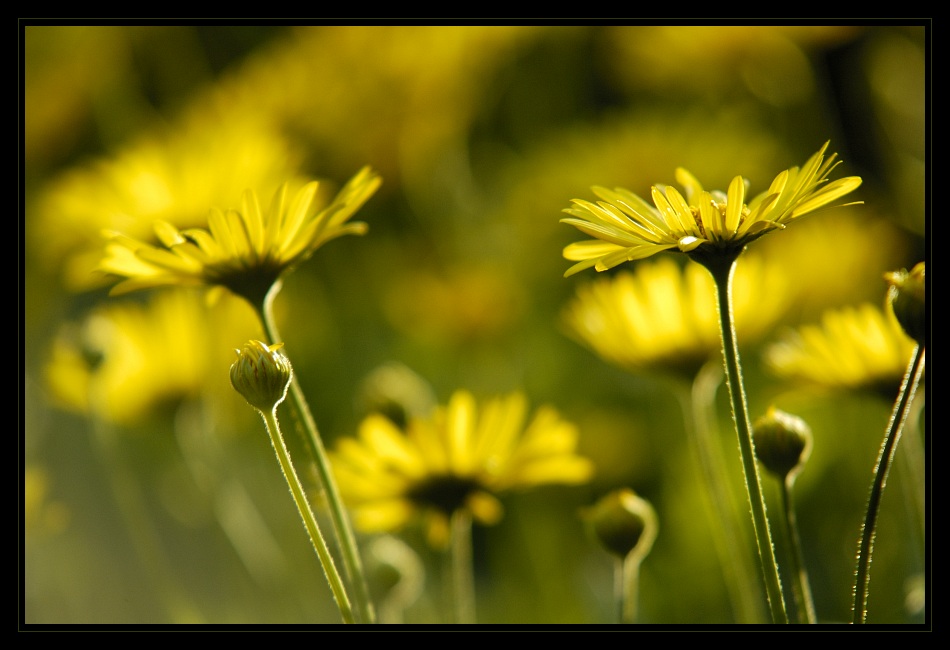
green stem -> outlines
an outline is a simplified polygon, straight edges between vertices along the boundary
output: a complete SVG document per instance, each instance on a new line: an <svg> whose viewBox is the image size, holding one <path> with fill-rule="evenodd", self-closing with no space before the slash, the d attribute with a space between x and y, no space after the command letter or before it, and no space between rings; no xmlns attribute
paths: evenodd
<svg viewBox="0 0 950 650"><path fill-rule="evenodd" d="M816 617L814 603L808 575L804 562L804 556L792 500L791 492L794 476L789 476L782 482L781 493L786 525L787 542L791 549L790 559L792 564L791 570L794 577L792 581L792 588L796 604L798 621L802 624L816 624Z"/></svg>
<svg viewBox="0 0 950 650"><path fill-rule="evenodd" d="M306 432L306 437L317 471L319 479L326 495L333 530L341 550L345 572L354 591L356 604L362 623L375 623L375 613L370 599L368 585L352 526L331 470L329 459L308 404L299 383L296 373L293 373L290 388L291 401ZM282 342L273 313L273 301L280 289L281 283L277 280L257 308L270 344Z"/></svg>
<svg viewBox="0 0 950 650"><path fill-rule="evenodd" d="M862 624L866 623L870 565L877 518L889 468L898 444L916 389L924 370L924 348L918 345L915 349L904 377L885 436L877 462L871 487L857 558L856 579L853 592L854 600L852 615L852 624Z"/></svg>
<svg viewBox="0 0 950 650"><path fill-rule="evenodd" d="M350 603L340 576L307 499L303 488L297 475L280 431L275 406L269 413L260 411L282 470L300 514L319 558L339 609L345 623L355 623Z"/></svg>
<svg viewBox="0 0 950 650"><path fill-rule="evenodd" d="M627 624L634 624L638 622L639 614L639 585L640 567L644 556L634 551L627 555L620 567L623 594L621 607L622 623Z"/></svg>
<svg viewBox="0 0 950 650"><path fill-rule="evenodd" d="M625 616L626 607L625 602L626 590L624 576L624 559L618 556L613 556L614 562L614 598L617 609L617 621L622 624L625 623Z"/></svg>
<svg viewBox="0 0 950 650"><path fill-rule="evenodd" d="M471 516L463 510L459 509L452 516L450 524L451 546L450 550L451 558L452 591L455 615L455 622L459 624L474 624L476 620L472 547L472 523Z"/></svg>
<svg viewBox="0 0 950 650"><path fill-rule="evenodd" d="M736 426L740 454L751 512L753 526L773 623L788 624L788 618L782 590L779 570L774 551L760 478L754 452L754 445L751 433L751 426L742 376L732 308L732 279L737 255L699 260L710 272L717 288L717 301L726 375L731 402L733 418Z"/></svg>
<svg viewBox="0 0 950 650"><path fill-rule="evenodd" d="M712 405L722 377L721 367L710 361L700 369L694 380L691 391L684 388L682 383L677 383L677 392L682 403L687 434L693 442L705 484L703 494L707 502L707 511L711 520L710 527L731 605L740 623L759 623L764 615L760 606L761 587L756 578L751 549L740 525L726 464L714 425L715 417Z"/></svg>

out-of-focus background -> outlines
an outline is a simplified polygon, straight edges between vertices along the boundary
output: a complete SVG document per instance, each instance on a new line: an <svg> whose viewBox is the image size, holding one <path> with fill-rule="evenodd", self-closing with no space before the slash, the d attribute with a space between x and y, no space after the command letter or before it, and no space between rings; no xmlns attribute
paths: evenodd
<svg viewBox="0 0 950 650"><path fill-rule="evenodd" d="M927 259L926 134L929 42L925 24L858 26L566 26L296 26L22 25L24 222L22 269L24 376L21 456L23 621L29 624L126 623L335 623L339 618L258 416L227 385L233 350L258 332L247 308L234 299L208 306L193 294L159 291L109 298L109 283L93 271L103 249L103 228L149 239L155 218L183 227L203 226L210 208L238 206L244 188L255 188L266 201L285 179L318 178L335 189L366 164L380 172L384 185L355 217L369 224L368 235L335 239L288 277L276 305L285 342L327 445L357 432L367 378L385 364L400 363L422 377L442 404L459 387L484 397L523 389L532 405L551 404L580 430L579 452L593 460L598 471L589 485L544 487L503 497L505 516L498 525L473 530L479 623L608 623L616 620L611 559L588 537L579 512L610 490L628 486L655 505L661 530L640 577L640 620L653 624L728 623L739 620L711 536L708 497L675 391L650 370L622 369L600 358L568 332L563 313L582 287L652 261L564 278L563 246L585 237L559 220L572 198L592 199L591 185L622 186L644 197L683 165L712 190L741 174L761 193L779 171L803 162L827 140L843 161L831 176L861 175L860 204L812 216L751 246L782 275L761 298L788 302L754 339L740 340L752 418L773 404L808 420L815 449L793 488L819 621L848 622L855 553L872 473L901 372L848 388L824 385L836 359L810 379L771 372L763 352L796 328L820 326L829 311L884 304L884 274ZM886 487L872 565L869 622L924 623L926 585L921 460L901 452ZM398 534L421 584L398 610L407 624L444 621L444 561L412 527ZM718 392L716 426L741 497L735 437L723 386ZM909 423L902 446L922 452L925 420L923 404ZM780 512L776 482L764 476L770 514Z"/></svg>

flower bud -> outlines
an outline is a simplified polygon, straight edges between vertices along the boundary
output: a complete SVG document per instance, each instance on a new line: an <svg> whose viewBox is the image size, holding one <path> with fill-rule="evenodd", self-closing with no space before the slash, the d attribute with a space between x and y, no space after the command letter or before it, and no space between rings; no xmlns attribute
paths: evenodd
<svg viewBox="0 0 950 650"><path fill-rule="evenodd" d="M789 475L800 470L810 454L812 443L811 431L805 420L770 406L765 415L755 422L753 428L753 438L756 456L766 469L783 480Z"/></svg>
<svg viewBox="0 0 950 650"><path fill-rule="evenodd" d="M591 508L583 514L594 537L608 552L622 559L635 551L643 557L649 552L658 531L658 521L656 513L651 504L626 487L612 492L604 496Z"/></svg>
<svg viewBox="0 0 950 650"><path fill-rule="evenodd" d="M907 335L914 339L919 345L925 345L926 325L925 263L920 261L909 273L904 268L898 271L886 273L884 277L889 285L887 297L887 302Z"/></svg>
<svg viewBox="0 0 950 650"><path fill-rule="evenodd" d="M260 341L250 340L244 346L243 350L235 350L239 358L230 367L230 381L235 390L243 396L251 406L263 412L270 412L284 399L292 376L292 370L290 362L284 354L278 351L284 344L280 343L270 346Z"/></svg>

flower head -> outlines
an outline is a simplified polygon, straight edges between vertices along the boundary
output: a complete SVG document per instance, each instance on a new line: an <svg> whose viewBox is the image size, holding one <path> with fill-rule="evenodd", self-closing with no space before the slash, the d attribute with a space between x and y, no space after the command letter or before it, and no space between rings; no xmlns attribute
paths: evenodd
<svg viewBox="0 0 950 650"><path fill-rule="evenodd" d="M295 177L304 153L298 142L291 143L261 111L235 110L233 104L224 112L212 106L195 106L170 128L145 133L110 156L67 169L42 187L35 201L28 201L31 212L25 223L26 242L47 268L61 270L64 282L72 290L85 290L100 285L109 278L94 272L103 258L102 230L113 230L146 242L154 242L153 222L163 219L181 229L206 225L209 206L233 203L246 188L253 187L270 194L284 181Z"/></svg>
<svg viewBox="0 0 950 650"><path fill-rule="evenodd" d="M290 362L284 354L279 351L283 343L270 345L258 340L249 340L241 350L235 350L238 356L230 368L230 380L234 389L244 397L251 406L263 412L270 412L285 398L292 376L292 368Z"/></svg>
<svg viewBox="0 0 950 650"><path fill-rule="evenodd" d="M825 312L819 324L810 324L784 333L780 339L767 347L764 354L767 366L777 376L832 390L861 390L884 395L891 400L897 391L913 352L914 342L903 332L894 315L870 303L854 307L849 307Z"/></svg>
<svg viewBox="0 0 950 650"><path fill-rule="evenodd" d="M241 340L258 334L259 325L253 313L243 301L230 296L209 308L204 297L193 290L176 289L153 293L146 301L114 300L99 306L80 322L64 325L54 338L45 370L45 384L56 405L72 411L91 414L120 425L134 425L184 401L209 394L216 400L239 402L220 371L221 364L229 363L230 350L220 344L220 340ZM229 416L231 408L220 408L219 416Z"/></svg>
<svg viewBox="0 0 950 650"><path fill-rule="evenodd" d="M631 372L656 371L692 380L701 367L712 358L721 354L719 324L716 317L715 288L712 278L697 264L681 266L672 257L661 257L638 265L632 272L621 271L610 277L600 277L578 287L575 296L564 309L563 318L568 334L609 363ZM745 340L754 341L770 331L789 307L789 292L783 290L788 281L781 269L759 256L749 254L743 257L736 267L734 279L734 310L737 330Z"/></svg>
<svg viewBox="0 0 950 650"><path fill-rule="evenodd" d="M642 259L666 250L672 250L699 255L718 252L736 255L749 243L776 229L781 229L793 220L827 206L860 186L861 177L850 177L828 182L828 175L837 164L835 153L824 160L828 142L801 167L792 167L776 176L769 188L746 203L749 181L737 175L730 184L726 193L706 191L695 177L682 167L676 170L677 181L685 188L685 197L672 186L654 186L651 190L653 205L625 189L591 188L600 199L596 204L582 199L573 199L573 207L563 210L572 217L561 219L596 239L569 244L562 253L566 259L578 262L564 274L568 276L592 266L598 271L604 271L627 261Z"/></svg>
<svg viewBox="0 0 950 650"><path fill-rule="evenodd" d="M927 325L926 293L925 278L925 262L920 262L908 273L905 268L898 271L886 273L885 278L889 285L886 304L892 311L905 332L921 345L925 345Z"/></svg>
<svg viewBox="0 0 950 650"><path fill-rule="evenodd" d="M263 212L254 190L245 191L240 211L212 209L207 230L195 228L182 231L164 221L155 222L155 232L163 246L153 246L112 231L106 233L110 238L100 270L127 278L113 288L113 293L122 293L139 289L167 285L215 285L222 286L258 305L282 274L308 258L327 241L346 234L364 234L367 228L366 223L346 221L373 195L382 180L367 166L351 179L326 207L315 205L318 182L308 183L291 198L288 183L278 190L268 211Z"/></svg>
<svg viewBox="0 0 950 650"><path fill-rule="evenodd" d="M809 457L812 446L812 435L810 427L803 419L770 406L765 414L753 424L753 435L756 457L766 469L784 481L798 473Z"/></svg>
<svg viewBox="0 0 950 650"><path fill-rule="evenodd" d="M641 557L649 554L658 532L658 517L652 505L629 488L622 488L605 495L583 514L593 536L609 553L623 559L636 551Z"/></svg>
<svg viewBox="0 0 950 650"><path fill-rule="evenodd" d="M411 418L404 432L383 415L373 414L362 420L357 438L343 438L331 458L342 495L354 508L355 524L368 532L392 531L420 517L426 523L430 543L439 548L448 542L448 522L455 511L464 510L483 525L497 523L503 512L497 496L507 491L551 483L574 484L586 482L594 472L590 461L575 454L578 430L559 416L551 407L540 407L525 428L527 406L525 397L520 392L489 400L478 410L475 399L468 391L457 391L446 406L437 408L429 418Z"/></svg>

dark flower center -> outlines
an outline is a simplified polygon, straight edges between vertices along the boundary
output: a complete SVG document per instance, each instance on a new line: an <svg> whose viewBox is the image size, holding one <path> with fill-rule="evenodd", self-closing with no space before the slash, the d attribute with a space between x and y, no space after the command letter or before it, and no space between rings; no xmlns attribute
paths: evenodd
<svg viewBox="0 0 950 650"><path fill-rule="evenodd" d="M406 495L413 502L435 508L449 516L464 506L469 495L483 487L474 478L462 477L451 475L434 475L413 487Z"/></svg>

